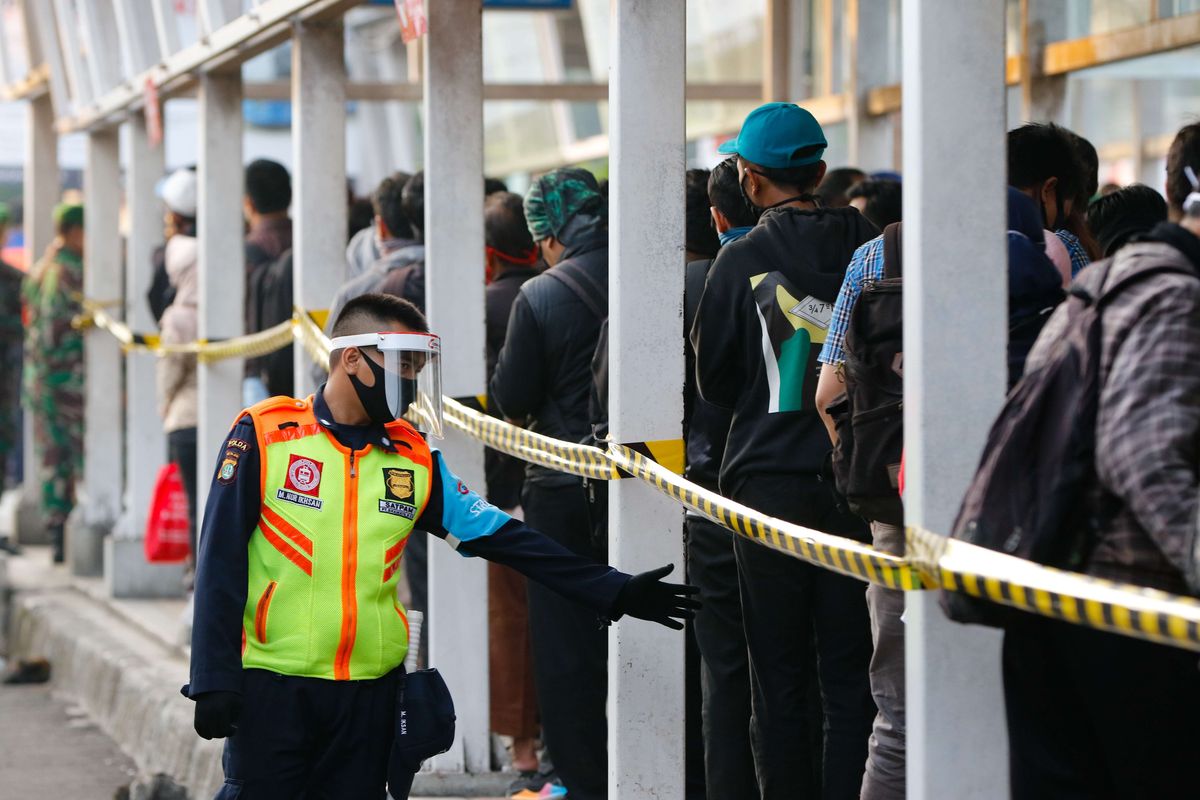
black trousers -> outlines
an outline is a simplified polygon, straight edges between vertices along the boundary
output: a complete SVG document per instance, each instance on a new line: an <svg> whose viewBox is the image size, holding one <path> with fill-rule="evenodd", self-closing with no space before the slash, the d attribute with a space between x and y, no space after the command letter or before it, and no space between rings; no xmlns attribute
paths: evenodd
<svg viewBox="0 0 1200 800"><path fill-rule="evenodd" d="M870 690L868 670L873 649L864 583L812 565L738 536L734 542L750 666L752 701L751 740L761 797L768 800L814 797L811 756L823 746L811 734L811 683L814 653L824 718L824 737L820 796L828 800L859 798L872 725L877 711ZM740 481L732 494L737 501L776 517L819 530L864 540L870 535L864 521L839 513L827 487L813 477L797 475L756 475Z"/></svg>
<svg viewBox="0 0 1200 800"><path fill-rule="evenodd" d="M706 519L688 516L686 523L688 581L700 589L699 598L703 604L692 625L700 654L705 778L708 795L717 800L725 798L751 798L758 795L750 737L751 696L749 666L738 585L738 575L732 532Z"/></svg>
<svg viewBox="0 0 1200 800"><path fill-rule="evenodd" d="M189 526L189 541L193 558L197 552L196 510L197 494L197 428L193 427L167 432L168 460L178 465L188 504Z"/></svg>
<svg viewBox="0 0 1200 800"><path fill-rule="evenodd" d="M607 796L607 632L594 610L567 599L531 580L527 587L536 687L546 749L572 800L606 800ZM598 554L591 535L591 522L586 497L582 485L549 487L526 483L522 503L527 524L578 554L595 559Z"/></svg>
<svg viewBox="0 0 1200 800"><path fill-rule="evenodd" d="M236 733L226 740L223 760L225 783L215 800L384 800L388 762L394 735L394 718L399 670L376 680L335 682L331 680L285 676L262 670L244 671L243 706ZM405 786L391 788L394 798L405 800L411 787L411 775Z"/></svg>
<svg viewBox="0 0 1200 800"><path fill-rule="evenodd" d="M1031 615L1012 624L1006 632L1003 648L1003 671L1009 743L1011 793L1014 800L1129 800L1197 796L1194 760L1200 752L1200 657L1194 652L1148 643Z"/></svg>

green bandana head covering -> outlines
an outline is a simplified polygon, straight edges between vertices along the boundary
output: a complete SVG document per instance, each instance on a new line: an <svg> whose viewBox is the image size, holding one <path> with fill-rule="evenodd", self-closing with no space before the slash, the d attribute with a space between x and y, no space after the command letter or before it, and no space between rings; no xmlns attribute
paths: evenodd
<svg viewBox="0 0 1200 800"><path fill-rule="evenodd" d="M531 237L537 242L552 236L561 240L561 233L573 219L581 215L604 219L606 207L595 177L587 170L576 167L566 167L557 169L540 177L533 182L524 202L524 210Z"/></svg>
<svg viewBox="0 0 1200 800"><path fill-rule="evenodd" d="M69 228L76 227L82 227L84 224L84 210L83 205L67 203L62 203L55 207L53 214L53 221L57 231L61 232Z"/></svg>

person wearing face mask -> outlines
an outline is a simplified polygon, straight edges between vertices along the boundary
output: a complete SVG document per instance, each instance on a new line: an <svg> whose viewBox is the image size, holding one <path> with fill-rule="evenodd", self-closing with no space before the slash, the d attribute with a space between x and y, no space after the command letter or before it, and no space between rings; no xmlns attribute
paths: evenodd
<svg viewBox="0 0 1200 800"><path fill-rule="evenodd" d="M824 208L814 193L827 169L823 157L827 143L820 125L808 111L790 103L768 103L749 113L737 138L722 145L719 151L737 156L737 177L748 204L762 214L749 234L722 247L710 269L691 332L699 397L732 415L718 478L723 495L775 517L830 533L870 541L866 522L841 511L828 485L819 477L830 445L815 403L819 352L826 337L845 270L856 248L880 233L856 208ZM750 669L751 699L751 746L762 798L858 797L875 709L867 677L872 647L864 584L776 552L739 536L733 541ZM814 664L819 673L824 712L807 698ZM813 732L813 715L823 714L824 743ZM823 758L821 786L817 786L813 758Z"/></svg>
<svg viewBox="0 0 1200 800"><path fill-rule="evenodd" d="M385 785L396 800L407 798L413 776L388 768L409 631L405 612L396 595L399 567L409 534L418 527L467 555L507 565L613 622L626 614L680 630L697 608L693 587L662 582L671 565L633 577L575 554L495 507L467 487L424 437L441 437L440 341L411 302L380 294L367 294L348 302L334 324L329 380L309 398L273 397L242 412L225 441L208 496L197 567L190 681L182 693L196 701L195 728L202 738L225 738L225 786L217 797L247 800L315 795L334 798L385 798Z"/></svg>

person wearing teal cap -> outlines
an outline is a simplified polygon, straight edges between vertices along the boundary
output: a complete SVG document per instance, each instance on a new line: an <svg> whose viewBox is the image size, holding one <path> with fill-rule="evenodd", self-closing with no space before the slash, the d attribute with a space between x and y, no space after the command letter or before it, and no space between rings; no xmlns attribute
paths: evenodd
<svg viewBox="0 0 1200 800"><path fill-rule="evenodd" d="M712 266L692 329L698 391L705 401L733 411L719 478L722 493L779 519L869 542L866 523L842 511L820 474L830 445L814 401L820 354L846 267L856 248L880 232L854 208L823 208L815 191L827 169L823 159L828 143L819 123L807 110L790 103L769 103L750 112L737 136L718 149L737 158L738 181L749 204L762 211L758 224L744 237L722 248ZM867 675L873 647L863 584L783 555L739 536L734 543L751 676L753 755L762 798L859 797L875 710ZM824 712L807 701L814 665L819 674ZM814 752L823 757L821 788L811 767Z"/></svg>

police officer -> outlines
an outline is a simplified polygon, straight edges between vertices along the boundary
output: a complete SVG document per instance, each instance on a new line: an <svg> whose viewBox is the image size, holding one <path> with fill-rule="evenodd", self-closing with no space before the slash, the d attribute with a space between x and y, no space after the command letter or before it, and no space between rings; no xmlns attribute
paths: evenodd
<svg viewBox="0 0 1200 800"><path fill-rule="evenodd" d="M383 798L393 731L396 689L408 643L406 612L396 598L400 559L410 532L419 527L463 553L505 564L614 621L625 614L679 629L697 606L692 587L661 582L672 566L632 576L580 557L495 508L462 483L404 415L417 420L426 434L441 435L439 344L417 307L399 298L369 293L347 303L334 324L329 381L307 400L276 396L244 411L227 437L208 498L197 566L190 683L183 692L196 701L195 728L203 738L227 738L224 758L225 786L217 798ZM411 776L388 789L395 798L407 798Z"/></svg>

